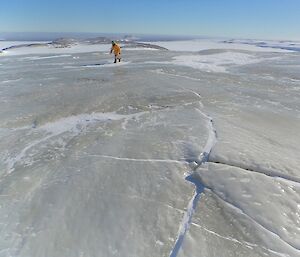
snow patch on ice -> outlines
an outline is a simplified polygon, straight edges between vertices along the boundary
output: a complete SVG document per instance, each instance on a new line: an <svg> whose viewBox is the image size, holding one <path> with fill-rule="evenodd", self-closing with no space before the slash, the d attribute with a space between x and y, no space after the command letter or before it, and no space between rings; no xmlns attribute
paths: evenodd
<svg viewBox="0 0 300 257"><path fill-rule="evenodd" d="M111 112L109 113L103 113L81 114L77 115L59 119L53 122L49 122L39 127L32 129L32 133L40 132L41 133L47 133L42 138L35 140L28 145L23 149L18 154L13 157L7 159L5 162L7 166L7 173L10 173L14 171L16 164L23 162L29 150L38 145L47 141L52 138L65 133L70 133L74 136L78 135L83 131L90 125L94 123L101 122L114 121L121 120L125 120L136 118L146 113L144 112L126 115L118 114L115 112ZM12 129L18 129L17 127Z"/></svg>
<svg viewBox="0 0 300 257"><path fill-rule="evenodd" d="M2 83L7 83L16 82L22 80L22 78L17 78L19 79L6 80L0 82Z"/></svg>
<svg viewBox="0 0 300 257"><path fill-rule="evenodd" d="M254 55L244 53L227 51L229 52L225 52L205 55L201 54L189 55L182 55L173 57L173 61L161 61L163 62L155 61L149 61L144 63L149 64L167 64L185 66L204 71L209 72L215 72L224 73L228 72L228 68L240 66L250 64L259 63L265 59L258 58ZM175 76L186 78L194 80L200 80L175 74ZM161 71L157 70L155 71L158 73ZM171 73L167 75L172 75Z"/></svg>
<svg viewBox="0 0 300 257"><path fill-rule="evenodd" d="M124 62L125 61L116 63L106 61L106 62L91 64L86 64L77 66L71 65L73 66L69 65L63 66L64 69L68 69L85 68L95 68L93 69L100 68L112 68L116 67L123 66L127 65L131 63L130 61Z"/></svg>
<svg viewBox="0 0 300 257"><path fill-rule="evenodd" d="M138 47L134 48L126 48L126 52L127 50L132 51L142 51L140 50L147 51L157 51L160 49L151 48L141 47Z"/></svg>
<svg viewBox="0 0 300 257"><path fill-rule="evenodd" d="M22 59L24 60L38 60L49 59L58 58L69 57L72 55L53 55L49 56L40 56L26 57Z"/></svg>
<svg viewBox="0 0 300 257"><path fill-rule="evenodd" d="M187 162L185 161L176 160L168 159L144 159L136 158L120 157L107 155L103 155L89 154L88 157L93 157L109 159L121 161L138 162L149 162L166 163L170 163L183 164L187 164Z"/></svg>
<svg viewBox="0 0 300 257"><path fill-rule="evenodd" d="M227 72L227 67L243 65L249 64L256 63L260 62L261 60L252 55L244 53L232 52L226 52L222 53L208 55L187 55L177 56L172 59L174 59L171 63L176 65L187 66L192 68L197 69L203 70L209 72Z"/></svg>

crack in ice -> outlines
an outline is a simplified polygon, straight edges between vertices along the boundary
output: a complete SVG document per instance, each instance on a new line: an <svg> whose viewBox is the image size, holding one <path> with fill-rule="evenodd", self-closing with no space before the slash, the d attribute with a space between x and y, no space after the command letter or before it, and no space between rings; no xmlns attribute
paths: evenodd
<svg viewBox="0 0 300 257"><path fill-rule="evenodd" d="M210 158L209 163L213 163L231 167L236 168L242 169L244 170L253 172L265 175L269 177L282 179L289 182L300 183L300 178L291 175L285 174L282 173L277 171L269 170L262 168L257 168L255 169L246 165L242 164L238 164L221 161L216 158L215 160Z"/></svg>
<svg viewBox="0 0 300 257"><path fill-rule="evenodd" d="M201 181L194 177L194 171L200 166L204 163L208 161L209 155L217 140L217 134L213 124L213 120L207 115L201 111L202 110L197 109L200 115L205 117L207 120L207 126L209 135L205 146L200 156L198 161L194 162L195 166L191 173L190 171L184 179L195 185L195 191L193 196L189 202L187 209L185 213L181 222L176 241L173 247L169 256L172 257L176 257L181 249L185 236L191 224L193 215L197 206L198 201L200 198L201 194L204 190L204 186Z"/></svg>
<svg viewBox="0 0 300 257"><path fill-rule="evenodd" d="M191 225L192 225L199 228L204 230L205 231L215 236L225 240L231 241L231 242L239 244L248 248L252 249L253 247L260 248L268 252L271 252L277 255L278 256L287 256L280 253L276 252L269 249L265 247L252 243L246 241L242 241L238 240L237 239L232 237L228 237L221 235L218 233L212 230L208 229L207 228L196 223L192 222Z"/></svg>

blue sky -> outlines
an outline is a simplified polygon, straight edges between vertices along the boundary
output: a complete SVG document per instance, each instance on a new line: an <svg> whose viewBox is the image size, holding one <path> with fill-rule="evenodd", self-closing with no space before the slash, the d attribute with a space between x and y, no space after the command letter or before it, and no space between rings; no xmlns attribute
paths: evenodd
<svg viewBox="0 0 300 257"><path fill-rule="evenodd" d="M194 35L217 36L251 38L296 39L300 40L300 0L121 0L107 1L97 0L9 0L1 2L0 10L0 32L92 32L115 33L132 33L178 35Z"/></svg>

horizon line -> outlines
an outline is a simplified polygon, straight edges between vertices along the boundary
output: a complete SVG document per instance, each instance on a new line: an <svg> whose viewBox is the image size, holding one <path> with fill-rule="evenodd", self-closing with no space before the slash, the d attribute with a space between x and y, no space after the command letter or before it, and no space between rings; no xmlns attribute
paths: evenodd
<svg viewBox="0 0 300 257"><path fill-rule="evenodd" d="M62 32L50 31L51 32L37 31L20 31L16 32L0 31L0 36L1 38L1 34L11 34L10 37L14 34L30 34L34 35L34 34L38 35L39 34L48 35L55 34L59 35L68 34L73 35L77 34L77 36L82 35L94 34L95 35L110 35L115 36L119 35L138 36L148 36L175 37L179 37L187 39L210 39L208 38L215 39L234 39L255 40L260 40L281 41L300 41L300 37L299 39L276 38L260 38L252 37L230 36L224 36L192 35L175 34L155 33L150 33L128 32L71 32L73 31L65 32L67 31ZM1 39L0 37L0 41L4 41L7 39ZM27 40L30 41L32 40Z"/></svg>

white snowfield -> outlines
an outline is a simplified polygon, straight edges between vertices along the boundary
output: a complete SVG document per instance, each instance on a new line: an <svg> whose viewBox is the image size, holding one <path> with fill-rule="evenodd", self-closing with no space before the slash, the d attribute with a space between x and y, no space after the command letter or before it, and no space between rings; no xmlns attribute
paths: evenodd
<svg viewBox="0 0 300 257"><path fill-rule="evenodd" d="M232 43L226 43L222 41L201 39L198 40L180 41L164 41L152 42L155 44L176 52L181 53L185 52L190 54L187 54L175 56L171 62L173 64L190 67L208 72L227 72L227 68L237 66L255 63L261 62L262 58L256 54L259 53L291 53L295 51L280 48L273 42L264 44L264 48L257 45L251 44L253 42L246 43L249 41L235 41ZM170 64L170 62L163 61L160 63ZM271 61L274 58L270 58Z"/></svg>
<svg viewBox="0 0 300 257"><path fill-rule="evenodd" d="M172 51L176 51L183 52L181 51L197 52L210 49L228 49L233 50L233 49L249 51L262 52L290 52L289 50L273 48L277 44L267 44L266 42L266 47L260 47L256 45L252 44L247 44L246 45L247 41L239 41L237 40L232 43L227 43L221 40L203 39L197 39L193 40L171 41L157 41L152 43L166 48Z"/></svg>
<svg viewBox="0 0 300 257"><path fill-rule="evenodd" d="M205 40L188 41L155 42L169 50L123 50L121 63L113 64L113 56L107 54L111 45L77 45L69 48L37 47L14 48L0 55L0 257L113 257L227 257L231 256L248 257L300 257L300 95L300 52L258 46L237 42L228 43Z"/></svg>
<svg viewBox="0 0 300 257"><path fill-rule="evenodd" d="M262 40L251 40L247 39L249 40L236 40L226 41L235 44L243 44L247 45L258 46L262 48L269 48L286 50L295 51L300 51L300 43L299 41L295 41L281 40L282 41L270 40L266 41Z"/></svg>

